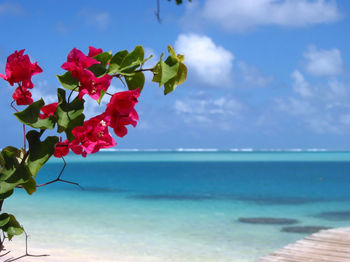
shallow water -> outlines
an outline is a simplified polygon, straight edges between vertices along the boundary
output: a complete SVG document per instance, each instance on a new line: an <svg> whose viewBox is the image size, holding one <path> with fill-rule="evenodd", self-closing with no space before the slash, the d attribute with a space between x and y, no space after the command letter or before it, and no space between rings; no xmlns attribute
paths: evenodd
<svg viewBox="0 0 350 262"><path fill-rule="evenodd" d="M334 227L349 226L350 220L350 193L350 153L345 152L103 152L84 159L72 155L67 158L67 166L63 178L77 182L84 188L84 191L72 185L57 183L40 189L31 197L18 190L14 198L5 202L4 211L14 213L30 235L30 246L33 252L50 253L51 257L41 261L126 261L185 262L208 261L227 262L231 261L248 262L305 236L305 234L280 232L284 225L247 224L237 221L241 217L263 217L297 219L299 223L292 226L319 226ZM44 167L37 176L40 182L48 181L56 176L63 164L57 158ZM18 237L11 245L20 246L24 240Z"/></svg>

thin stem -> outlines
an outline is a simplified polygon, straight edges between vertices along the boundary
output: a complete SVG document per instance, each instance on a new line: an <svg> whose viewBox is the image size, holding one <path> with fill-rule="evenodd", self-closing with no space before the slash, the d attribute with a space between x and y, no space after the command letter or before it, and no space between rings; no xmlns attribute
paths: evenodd
<svg viewBox="0 0 350 262"><path fill-rule="evenodd" d="M79 88L79 86L77 86L73 89L72 89L68 97L68 100L67 98L68 103L70 103L70 99L74 91L76 91L77 88Z"/></svg>
<svg viewBox="0 0 350 262"><path fill-rule="evenodd" d="M28 106L30 104L28 100L27 101L27 97L24 91L23 90L21 85L19 85L17 86L21 89L20 90L24 97L27 104Z"/></svg>
<svg viewBox="0 0 350 262"><path fill-rule="evenodd" d="M143 69L135 70L134 73L143 72L147 71L151 71L151 72L155 69L153 68L146 68L148 69ZM115 77L117 77L118 78L124 75L121 74L119 73L115 74L113 74L110 76Z"/></svg>
<svg viewBox="0 0 350 262"><path fill-rule="evenodd" d="M66 180L61 179L62 174L66 167L66 162L63 156L62 159L64 163L64 164L59 174L56 179L50 181L39 185L37 185L37 187L41 187L46 186L53 183L57 182L61 182L75 185L82 189L84 188L82 187L78 184L78 183Z"/></svg>
<svg viewBox="0 0 350 262"><path fill-rule="evenodd" d="M10 258L4 261L5 262L10 262L18 260L25 257L42 257L49 256L48 254L38 255L29 254L28 249L28 236L26 232L24 231L26 239L25 241L26 251L25 249L25 254L21 256L14 258ZM7 255L9 253L8 251Z"/></svg>
<svg viewBox="0 0 350 262"><path fill-rule="evenodd" d="M127 87L121 76L116 77L121 81L125 88L126 87Z"/></svg>
<svg viewBox="0 0 350 262"><path fill-rule="evenodd" d="M23 130L24 144L24 151L26 152L27 151L26 148L26 127L23 123Z"/></svg>
<svg viewBox="0 0 350 262"><path fill-rule="evenodd" d="M9 254L11 251L7 251L7 252L1 255L0 256L1 257L3 257Z"/></svg>
<svg viewBox="0 0 350 262"><path fill-rule="evenodd" d="M17 108L13 105L15 101L14 99L10 104L11 107L17 112L18 112Z"/></svg>
<svg viewBox="0 0 350 262"><path fill-rule="evenodd" d="M22 124L23 128L24 145L24 149L26 153L26 128L24 124ZM10 105L17 113L18 111L17 109L14 105L15 100L13 100Z"/></svg>
<svg viewBox="0 0 350 262"><path fill-rule="evenodd" d="M160 0L157 0L157 10L155 12L155 16L156 16L159 23L163 22L162 21L160 17Z"/></svg>

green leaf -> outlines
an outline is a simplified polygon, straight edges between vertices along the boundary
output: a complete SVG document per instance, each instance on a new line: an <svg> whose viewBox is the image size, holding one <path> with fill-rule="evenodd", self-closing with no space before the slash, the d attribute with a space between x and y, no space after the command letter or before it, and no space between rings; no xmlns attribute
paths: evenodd
<svg viewBox="0 0 350 262"><path fill-rule="evenodd" d="M154 74L152 81L159 83L159 87L163 85L171 79L175 77L177 74L179 66L179 62L178 62L177 58L175 58L170 56L164 61L160 60L160 61L153 70Z"/></svg>
<svg viewBox="0 0 350 262"><path fill-rule="evenodd" d="M9 220L2 228L3 231L7 233L9 240L11 240L14 235L19 235L23 233L24 231L23 227L21 226L14 216L10 214L9 216Z"/></svg>
<svg viewBox="0 0 350 262"><path fill-rule="evenodd" d="M98 104L100 105L101 102L103 97L106 93L106 91L102 90L101 91L100 96L98 100L97 101Z"/></svg>
<svg viewBox="0 0 350 262"><path fill-rule="evenodd" d="M10 190L2 194L0 194L0 200L3 200L7 198L13 194L14 190L12 190L14 189Z"/></svg>
<svg viewBox="0 0 350 262"><path fill-rule="evenodd" d="M59 104L57 108L56 114L58 119L57 120L57 127L58 125L57 131L60 133L65 131L68 139L70 141L74 139L74 137L71 132L74 127L83 125L84 119L85 117L83 113L84 109L84 99L75 98L71 103L67 103L66 98L66 92L62 89L58 89L58 96Z"/></svg>
<svg viewBox="0 0 350 262"><path fill-rule="evenodd" d="M178 85L183 84L187 77L187 68L184 64L180 62L179 64L179 68L176 76L167 82L164 86L164 94L166 95L174 90Z"/></svg>
<svg viewBox="0 0 350 262"><path fill-rule="evenodd" d="M30 177L28 181L26 183L22 184L23 187L29 195L32 195L36 190L36 182L34 178L32 177Z"/></svg>
<svg viewBox="0 0 350 262"><path fill-rule="evenodd" d="M141 92L141 89L142 91L145 81L145 77L143 73L142 72L138 72L131 76L125 76L126 83L128 87L129 90L133 90L138 88L139 87Z"/></svg>
<svg viewBox="0 0 350 262"><path fill-rule="evenodd" d="M69 71L62 75L57 75L57 77L59 81L64 88L69 90L73 90L77 88L79 84L78 80L72 76L71 71L70 73Z"/></svg>
<svg viewBox="0 0 350 262"><path fill-rule="evenodd" d="M106 73L107 69L100 64L96 64L92 65L92 66L88 68L96 77L98 77L102 76Z"/></svg>
<svg viewBox="0 0 350 262"><path fill-rule="evenodd" d="M172 57L177 58L177 56L175 52L173 47L169 45L168 46L168 51Z"/></svg>
<svg viewBox="0 0 350 262"><path fill-rule="evenodd" d="M98 64L95 64L90 67L89 66L89 70L93 72L96 77L99 77L105 74L107 70L106 68L108 64L109 61L111 60L112 56L111 52L104 52L92 57L95 59L100 62L102 63Z"/></svg>
<svg viewBox="0 0 350 262"><path fill-rule="evenodd" d="M2 213L0 216L0 228L6 225L10 220L10 215L6 213Z"/></svg>
<svg viewBox="0 0 350 262"><path fill-rule="evenodd" d="M102 67L103 65L105 68L110 61L112 57L112 53L110 52L105 52L101 53L93 57L96 60L100 62L101 62Z"/></svg>
<svg viewBox="0 0 350 262"><path fill-rule="evenodd" d="M143 63L144 57L144 48L141 46L136 46L134 50L130 53L126 55L122 62L120 66L120 72L123 73L131 73L138 67Z"/></svg>
<svg viewBox="0 0 350 262"><path fill-rule="evenodd" d="M8 178L4 181L0 181L0 194L3 194L9 191L14 189L17 186L26 183L31 177L31 173L27 165L23 163L24 164L21 164L16 168L14 173Z"/></svg>
<svg viewBox="0 0 350 262"><path fill-rule="evenodd" d="M128 54L129 52L127 50L123 50L116 53L112 58L110 62L109 69L108 67L107 73L112 74L118 73L121 65L123 61Z"/></svg>
<svg viewBox="0 0 350 262"><path fill-rule="evenodd" d="M0 174L0 199L4 199L8 197L13 193L13 189L17 186L27 182L31 178L31 174L29 169L26 163L22 163L23 155L22 150L12 147L6 147L0 153L4 161Z"/></svg>
<svg viewBox="0 0 350 262"><path fill-rule="evenodd" d="M26 125L28 125L34 128L43 129L53 129L55 124L55 118L51 116L45 119L40 119L40 110L44 105L45 104L43 100L44 99L41 99L37 101L28 106L24 111L18 112L14 114L20 122L21 122Z"/></svg>
<svg viewBox="0 0 350 262"><path fill-rule="evenodd" d="M164 85L164 93L165 95L171 92L179 85L184 83L187 77L187 68L184 63L184 56L180 54L176 54L173 48L169 44L168 49L170 54L165 61L161 60L163 59L163 53L159 61L153 69L154 76L152 80L153 82L157 82L160 86Z"/></svg>
<svg viewBox="0 0 350 262"><path fill-rule="evenodd" d="M33 177L35 177L38 172L41 168L48 160L54 152L55 146L58 141L58 137L54 136L49 136L43 141L40 140L40 133L34 130L32 130L27 133L26 137L28 141L29 145L29 151L28 166L30 170ZM25 188L28 193L30 194L34 192L32 187L33 185L33 181L28 181Z"/></svg>
<svg viewBox="0 0 350 262"><path fill-rule="evenodd" d="M6 181L10 176L14 174L19 164L19 159L21 155L21 151L18 149L10 146L3 149L0 154L2 157L4 162L2 165L0 176L0 192L1 190L1 183L2 181ZM1 193L5 193L8 191L4 191Z"/></svg>

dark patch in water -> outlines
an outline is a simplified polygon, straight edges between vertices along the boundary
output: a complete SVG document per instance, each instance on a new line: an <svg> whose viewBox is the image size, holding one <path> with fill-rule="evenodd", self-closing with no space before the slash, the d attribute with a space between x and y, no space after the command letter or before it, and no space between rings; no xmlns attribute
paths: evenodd
<svg viewBox="0 0 350 262"><path fill-rule="evenodd" d="M321 230L330 229L330 227L318 226L291 226L289 227L283 227L281 230L282 232L295 233L312 234L317 232Z"/></svg>
<svg viewBox="0 0 350 262"><path fill-rule="evenodd" d="M89 192L98 193L123 193L128 191L126 190L114 188L104 187L82 187L82 189L76 188L68 188L65 190L76 190Z"/></svg>
<svg viewBox="0 0 350 262"><path fill-rule="evenodd" d="M130 197L135 199L150 200L167 200L186 201L195 201L210 200L215 199L211 196L201 195L135 195Z"/></svg>
<svg viewBox="0 0 350 262"><path fill-rule="evenodd" d="M323 219L337 221L350 220L350 211L337 211L333 212L322 212L318 214L314 215L314 217L321 218Z"/></svg>
<svg viewBox="0 0 350 262"><path fill-rule="evenodd" d="M285 197L266 197L262 196L262 197L255 196L253 197L237 197L237 200L251 202L260 205L298 205L322 201L321 199L309 198L305 198Z"/></svg>
<svg viewBox="0 0 350 262"><path fill-rule="evenodd" d="M260 217L249 218L245 218L243 217L238 219L239 222L253 224L275 225L282 225L295 224L299 222L299 221L295 219L281 218Z"/></svg>

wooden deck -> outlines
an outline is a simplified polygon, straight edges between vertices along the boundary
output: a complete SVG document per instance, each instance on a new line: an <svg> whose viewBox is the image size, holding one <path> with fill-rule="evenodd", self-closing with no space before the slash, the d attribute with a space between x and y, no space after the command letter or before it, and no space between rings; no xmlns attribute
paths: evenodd
<svg viewBox="0 0 350 262"><path fill-rule="evenodd" d="M325 230L322 230L292 244L285 246L285 247L257 260L256 262L350 262L350 226L345 228L341 228Z"/></svg>

